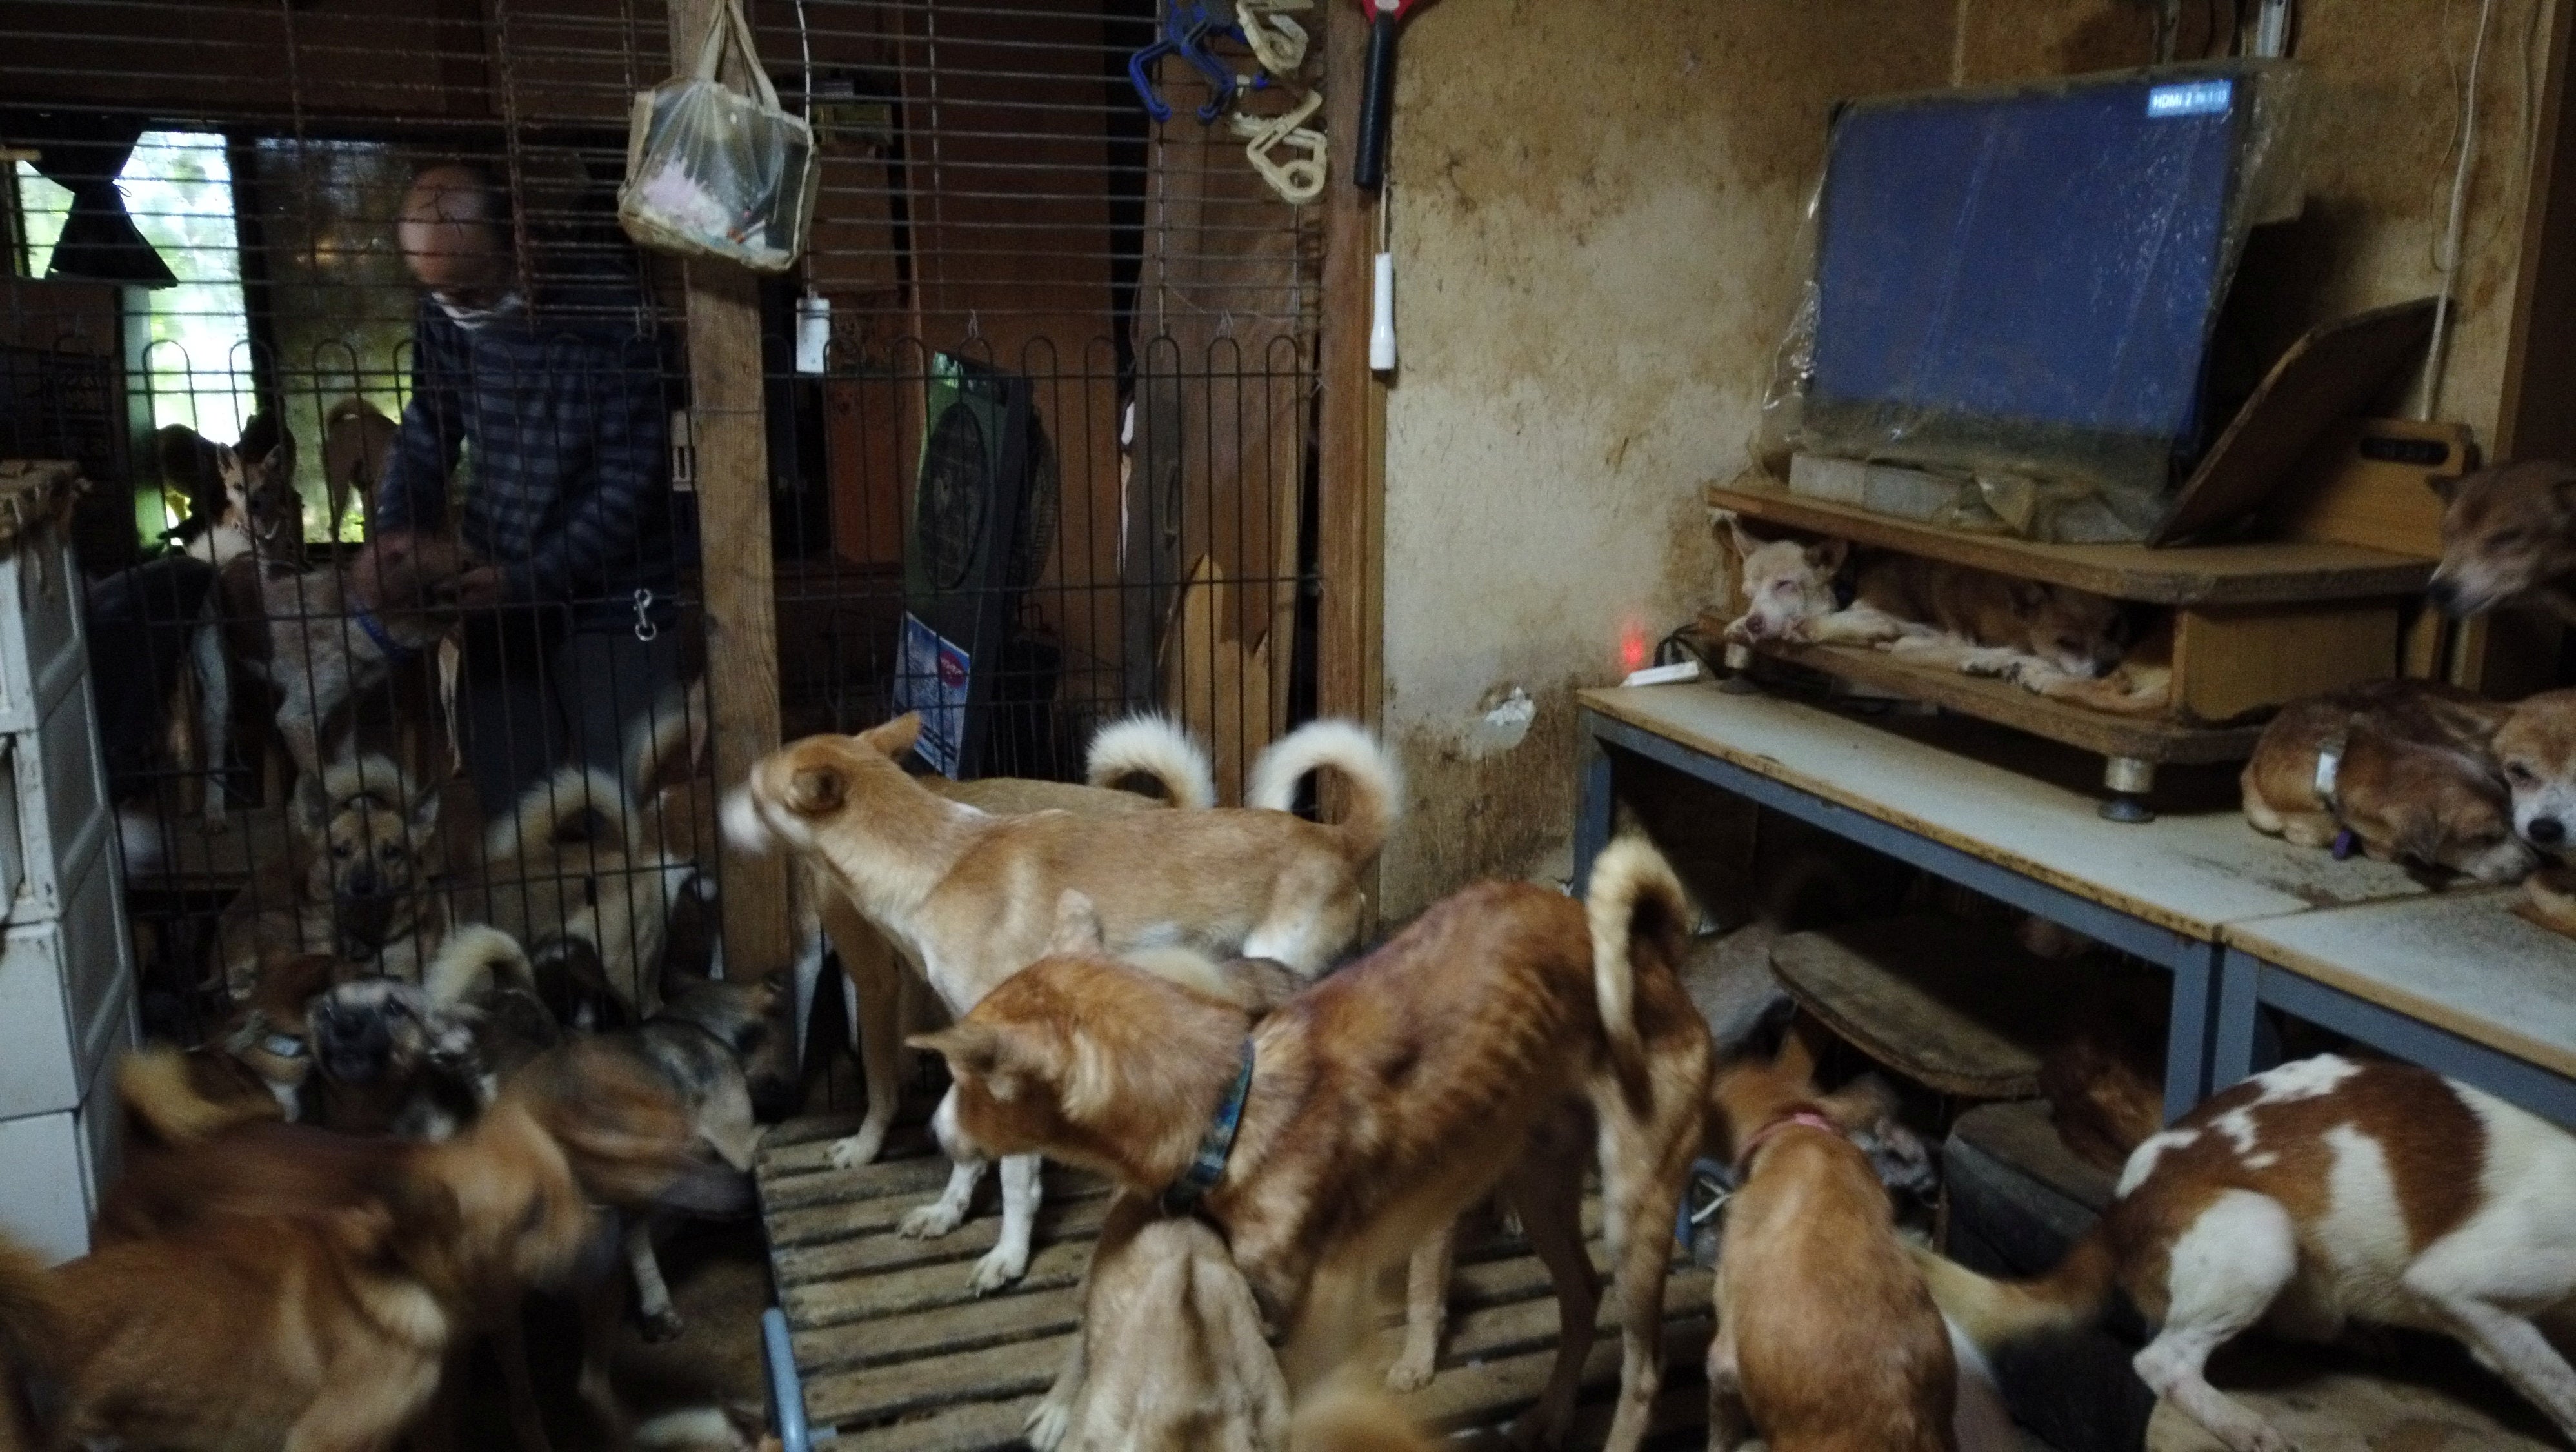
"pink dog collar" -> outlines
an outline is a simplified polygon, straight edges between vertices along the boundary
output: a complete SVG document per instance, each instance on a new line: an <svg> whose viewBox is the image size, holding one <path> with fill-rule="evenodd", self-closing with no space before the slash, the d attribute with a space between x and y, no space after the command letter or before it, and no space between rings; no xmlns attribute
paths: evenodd
<svg viewBox="0 0 2576 1452"><path fill-rule="evenodd" d="M1758 1150L1779 1133L1794 1126L1820 1130L1839 1137L1843 1131L1818 1112L1811 1110L1800 1110L1767 1125L1753 1134L1739 1151L1735 1163L1737 1178L1741 1182Z"/></svg>

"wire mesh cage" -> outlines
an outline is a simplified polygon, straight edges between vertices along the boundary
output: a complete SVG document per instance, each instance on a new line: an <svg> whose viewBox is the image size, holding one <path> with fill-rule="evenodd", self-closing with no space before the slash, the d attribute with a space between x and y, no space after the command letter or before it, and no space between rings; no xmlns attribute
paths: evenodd
<svg viewBox="0 0 2576 1452"><path fill-rule="evenodd" d="M193 1036L240 1017L298 958L408 976L468 923L506 927L546 971L633 1011L668 970L707 966L717 894L705 599L743 579L765 580L777 622L776 706L787 737L924 713L923 770L1073 779L1096 726L1140 709L1171 713L1207 741L1229 797L1260 748L1313 709L1319 208L1277 190L1246 157L1246 133L1297 108L1320 62L1245 86L1173 57L1130 70L1164 32L1154 0L1064 6L1000 0L765 0L748 8L770 80L813 130L822 174L806 256L756 289L764 479L703 477L694 437L689 263L637 251L614 221L630 98L671 73L672 17L650 0L204 5L168 0L27 0L0 13L0 146L7 147L0 454L77 458L93 483L81 548L134 927L155 1026ZM766 488L769 538L706 537L703 492Z"/></svg>

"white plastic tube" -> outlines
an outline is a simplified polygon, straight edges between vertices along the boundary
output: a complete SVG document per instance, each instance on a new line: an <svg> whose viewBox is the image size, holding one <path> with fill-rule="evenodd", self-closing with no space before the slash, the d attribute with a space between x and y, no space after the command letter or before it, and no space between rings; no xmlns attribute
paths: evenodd
<svg viewBox="0 0 2576 1452"><path fill-rule="evenodd" d="M1391 251L1379 251L1374 258L1373 318L1369 346L1369 364L1374 372L1387 372L1395 369L1397 356L1392 294L1393 280L1393 259Z"/></svg>

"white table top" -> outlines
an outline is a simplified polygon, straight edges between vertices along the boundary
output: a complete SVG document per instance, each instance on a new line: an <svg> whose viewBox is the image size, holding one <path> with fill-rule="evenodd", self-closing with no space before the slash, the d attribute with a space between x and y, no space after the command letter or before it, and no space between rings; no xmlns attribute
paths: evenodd
<svg viewBox="0 0 2576 1452"><path fill-rule="evenodd" d="M2224 925L2353 904L2427 897L2429 890L2395 867L2358 858L2346 861L2258 834L2245 823L2229 791L2216 801L2205 777L2196 802L2144 824L2120 824L2098 816L2100 759L1957 719L1864 719L1808 703L1762 695L1729 695L1706 683L1585 690L1581 706L2137 918L2195 938L2216 942Z"/></svg>
<svg viewBox="0 0 2576 1452"><path fill-rule="evenodd" d="M2224 941L2269 963L2564 1075L2576 1076L2576 941L2516 915L2520 889L2483 889L2229 925Z"/></svg>

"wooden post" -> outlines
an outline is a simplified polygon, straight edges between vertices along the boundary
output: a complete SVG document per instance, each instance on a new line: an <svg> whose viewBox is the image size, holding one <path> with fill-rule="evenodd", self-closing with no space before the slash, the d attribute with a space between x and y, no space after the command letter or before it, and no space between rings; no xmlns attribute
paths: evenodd
<svg viewBox="0 0 2576 1452"><path fill-rule="evenodd" d="M753 763L781 742L768 468L756 276L731 263L691 259L685 269L690 432L700 525L708 692L716 782L720 790L742 781ZM720 850L726 973L737 980L753 979L784 968L794 956L786 863L780 856L748 856L727 843ZM671 0L669 14L674 56L694 57L720 0ZM725 79L736 84L748 82L736 61Z"/></svg>
<svg viewBox="0 0 2576 1452"><path fill-rule="evenodd" d="M1381 618L1383 491L1382 416L1385 391L1368 366L1373 256L1378 244L1378 199L1352 185L1368 32L1366 17L1347 4L1326 5L1326 127L1330 145L1325 211L1325 254L1321 327L1317 567L1321 582L1317 668L1319 714L1378 724L1382 706ZM1368 873L1372 909L1379 898L1376 866ZM1340 805L1327 796L1327 814L1338 814Z"/></svg>
<svg viewBox="0 0 2576 1452"><path fill-rule="evenodd" d="M1348 5L1330 5L1326 17L1327 133L1330 139L1321 330L1317 568L1321 577L1318 668L1319 714L1375 721L1380 706L1378 537L1383 503L1377 420L1383 389L1368 367L1373 255L1377 246L1377 201L1351 183L1365 64L1367 18Z"/></svg>

